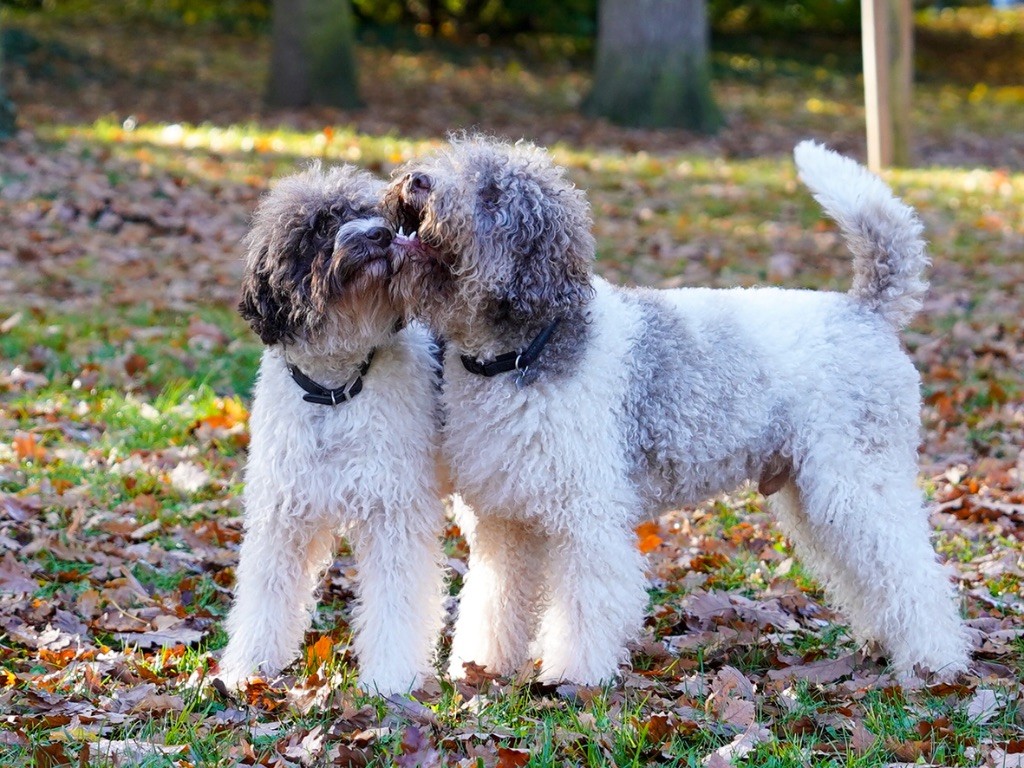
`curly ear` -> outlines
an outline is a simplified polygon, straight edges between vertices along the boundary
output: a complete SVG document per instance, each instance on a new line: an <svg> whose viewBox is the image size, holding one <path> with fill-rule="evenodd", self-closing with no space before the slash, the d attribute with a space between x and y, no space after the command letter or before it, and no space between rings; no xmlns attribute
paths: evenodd
<svg viewBox="0 0 1024 768"><path fill-rule="evenodd" d="M591 269L594 249L589 206L583 193L563 182L554 189L546 189L536 186L521 198L522 204L512 216L520 219L511 243L515 264L503 299L509 308L510 317L515 320L562 315L588 300L592 296Z"/></svg>
<svg viewBox="0 0 1024 768"><path fill-rule="evenodd" d="M273 345L289 339L292 335L290 319L293 313L292 305L286 294L275 291L270 284L270 276L264 269L247 270L242 282L241 300L238 306L239 313L248 323L264 344Z"/></svg>

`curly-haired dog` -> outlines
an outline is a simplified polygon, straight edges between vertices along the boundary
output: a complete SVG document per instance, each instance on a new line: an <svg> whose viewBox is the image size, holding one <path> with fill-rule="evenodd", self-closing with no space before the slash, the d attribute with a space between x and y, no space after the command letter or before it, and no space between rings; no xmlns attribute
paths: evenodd
<svg viewBox="0 0 1024 768"><path fill-rule="evenodd" d="M838 223L854 256L854 286L849 294L768 288L651 290L618 288L591 274L594 251L589 203L541 149L469 137L412 166L394 180L385 198L384 213L400 228L392 247L398 292L448 344L444 366L446 425L443 446L457 489L476 513L464 523L472 552L453 643L451 674L470 659L500 673L514 670L534 653L542 659L542 680L609 681L625 657L625 642L641 625L647 602L644 569L633 526L642 519L757 479L804 561L848 617L859 640L879 640L900 671L918 664L947 674L965 667L966 643L950 581L930 545L927 520L915 479L920 405L918 376L896 333L920 307L926 258L917 218L881 181L854 163L808 141L795 150L801 176Z"/></svg>
<svg viewBox="0 0 1024 768"><path fill-rule="evenodd" d="M245 530L237 574L236 599L227 621L229 640L218 677L236 687L253 671L277 672L296 656L311 620L319 578L333 556L336 535L347 535L357 562L357 602L353 614L353 646L359 661L361 686L387 694L408 691L432 671L434 645L443 622L442 505L437 483L437 367L429 334L421 325L400 326L401 314L389 295L388 249L393 235L377 209L384 184L349 166L324 171L317 166L281 180L258 206L248 238L241 313L267 346L261 361L250 422L251 438L244 495Z"/></svg>

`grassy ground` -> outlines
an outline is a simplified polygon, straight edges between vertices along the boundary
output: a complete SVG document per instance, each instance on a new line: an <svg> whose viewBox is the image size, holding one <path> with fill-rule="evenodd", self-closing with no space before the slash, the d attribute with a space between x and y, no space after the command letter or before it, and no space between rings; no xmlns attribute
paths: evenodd
<svg viewBox="0 0 1024 768"><path fill-rule="evenodd" d="M250 210L271 180L313 157L357 163L383 174L442 139L446 129L473 127L548 144L594 203L600 272L615 281L656 285L776 285L846 289L850 265L836 233L796 181L788 150L809 135L862 158L860 85L854 72L735 51L716 57L716 93L730 126L714 139L619 129L576 115L587 74L566 65L527 66L503 51L458 57L365 48L360 59L368 108L358 113L317 110L263 114L258 106L266 42L247 38L63 24L32 17L17 21L43 44L14 56L7 71L25 130L0 153L0 704L1 765L610 765L880 766L899 763L1007 766L1024 764L1024 619L1024 457L1024 172L1024 99L1019 88L929 82L919 89L913 111L920 167L886 174L889 182L922 212L934 259L931 298L905 339L925 381L922 473L939 550L954 568L977 647L974 669L952 684L890 678L881 659L855 645L749 489L653 520L638 531L638 545L649 554L651 609L621 684L604 689L538 686L529 667L513 680L433 681L411 699L375 700L353 689L347 620L354 563L343 550L325 578L322 604L302 658L281 678L233 699L205 685L222 645L240 533L238 494L247 441L245 417L259 346L233 311L240 274L239 245ZM453 596L465 566L466 547L453 528L448 534Z"/></svg>

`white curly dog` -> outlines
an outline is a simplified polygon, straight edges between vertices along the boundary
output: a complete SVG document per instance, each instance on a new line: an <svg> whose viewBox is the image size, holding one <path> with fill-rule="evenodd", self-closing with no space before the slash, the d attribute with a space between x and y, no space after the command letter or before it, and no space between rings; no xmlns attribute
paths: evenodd
<svg viewBox="0 0 1024 768"><path fill-rule="evenodd" d="M879 641L901 673L919 665L947 676L966 667L967 645L949 575L936 558L916 476L920 402L918 375L897 334L920 307L927 261L918 218L882 182L857 164L809 141L794 151L801 177L839 226L853 254L854 285L848 294L770 288L653 290L620 288L594 276L590 210L584 196L545 152L535 146L468 137L409 167L390 184L383 210L398 232L392 247L396 288L412 311L448 342L444 365L445 451L457 490L474 510L460 516L472 550L453 641L450 672L458 677L469 660L506 674L533 657L542 659L541 679L595 684L615 677L629 638L640 628L648 600L643 562L635 541L634 524L668 509L695 503L751 479L757 481L803 561L848 618L857 639Z"/></svg>
<svg viewBox="0 0 1024 768"><path fill-rule="evenodd" d="M388 248L393 235L377 209L384 183L349 166L325 171L318 166L279 181L257 208L248 238L241 312L267 346L260 365L250 423L251 439L244 489L244 535L238 568L235 601L227 621L229 641L217 675L228 685L239 687L251 672L277 673L297 655L316 606L315 594L322 572L332 559L338 535L348 536L357 564L357 602L353 612L353 646L359 662L359 682L364 689L385 694L408 691L433 672L435 643L443 623L443 552L439 541L444 518L437 476L437 369L431 337L421 325L400 326L401 312L389 294Z"/></svg>

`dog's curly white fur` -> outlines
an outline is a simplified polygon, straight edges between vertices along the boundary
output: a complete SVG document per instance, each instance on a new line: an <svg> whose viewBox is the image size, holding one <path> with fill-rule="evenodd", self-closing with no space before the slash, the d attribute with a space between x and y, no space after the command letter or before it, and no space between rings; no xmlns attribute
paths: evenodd
<svg viewBox="0 0 1024 768"><path fill-rule="evenodd" d="M854 253L854 288L849 294L775 289L623 289L593 276L590 206L545 152L535 146L468 137L413 165L392 183L383 206L390 221L418 235L392 243L397 289L417 314L448 341L443 398L447 416L443 445L457 489L476 512L461 511L471 553L454 636L450 672L459 677L467 660L507 674L533 655L542 659L542 679L595 684L615 677L629 638L640 628L647 602L643 563L635 541L634 524L667 509L694 503L750 479L758 481L799 554L849 620L858 639L879 641L899 671L919 665L947 675L965 667L967 645L950 579L932 549L921 494L915 484L920 402L918 376L896 333L919 308L927 259L917 218L882 182L853 162L807 141L795 149L801 176L839 225ZM530 370L488 379L465 370L460 354L485 361L502 352L521 350L557 317L562 322Z"/></svg>
<svg viewBox="0 0 1024 768"><path fill-rule="evenodd" d="M256 671L275 674L296 656L315 609L318 580L333 556L337 535L348 535L357 563L357 603L353 613L353 646L359 661L359 682L365 689L386 694L409 691L432 672L434 645L443 622L443 554L439 540L443 517L436 476L437 425L436 364L429 332L417 324L395 331L401 314L389 295L387 249L392 234L377 210L383 183L349 166L324 171L318 166L279 181L257 208L249 236L241 311L266 344L255 389L244 499L245 530L237 573L236 598L227 621L229 639L218 677L235 687ZM317 383L332 390L354 380L372 351L372 360L358 395L335 406L308 402L288 369L292 364Z"/></svg>

